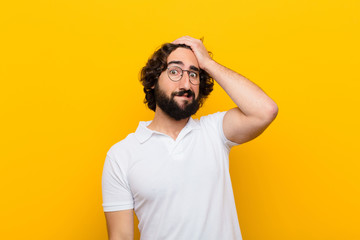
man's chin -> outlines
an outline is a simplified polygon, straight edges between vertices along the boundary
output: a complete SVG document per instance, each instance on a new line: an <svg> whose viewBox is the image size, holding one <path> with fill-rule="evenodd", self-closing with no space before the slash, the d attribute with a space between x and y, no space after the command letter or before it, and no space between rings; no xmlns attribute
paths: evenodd
<svg viewBox="0 0 360 240"><path fill-rule="evenodd" d="M189 106L192 102L185 101L181 103L177 103L178 107L182 110L184 110L188 107L186 106Z"/></svg>

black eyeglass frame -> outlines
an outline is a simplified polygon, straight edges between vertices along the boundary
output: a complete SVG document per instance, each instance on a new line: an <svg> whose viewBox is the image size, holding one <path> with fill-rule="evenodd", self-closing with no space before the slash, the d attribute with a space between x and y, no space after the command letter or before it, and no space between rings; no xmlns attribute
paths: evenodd
<svg viewBox="0 0 360 240"><path fill-rule="evenodd" d="M187 72L189 77L189 82L190 80L191 84L195 85L199 85L200 83L200 73L198 71L190 70L183 70L181 67L177 66L169 66L171 67L167 67L167 74L170 80L176 82L180 81L182 79L184 71L185 72ZM177 80L172 79L169 73L170 68L177 68L181 70L181 74L179 79ZM192 72L196 73L198 77L197 78L198 83L193 83L192 78L190 76L190 72Z"/></svg>

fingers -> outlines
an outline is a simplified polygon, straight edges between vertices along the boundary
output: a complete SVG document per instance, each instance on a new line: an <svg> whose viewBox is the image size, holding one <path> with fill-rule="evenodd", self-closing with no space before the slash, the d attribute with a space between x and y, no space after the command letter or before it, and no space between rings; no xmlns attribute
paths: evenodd
<svg viewBox="0 0 360 240"><path fill-rule="evenodd" d="M200 39L196 39L189 36L184 36L182 37L181 37L177 39L172 42L174 44L185 44L191 47L198 47L202 45L202 41Z"/></svg>
<svg viewBox="0 0 360 240"><path fill-rule="evenodd" d="M194 53L197 55L207 55L207 51L205 47L202 42L202 40L193 38L189 36L185 36L177 39L172 42L174 44L184 44L190 46ZM197 56L199 57L201 56Z"/></svg>
<svg viewBox="0 0 360 240"><path fill-rule="evenodd" d="M211 60L211 58L207 50L203 44L202 40L193 38L189 36L185 36L177 39L172 42L174 44L184 44L188 46L190 46L196 57L198 61L201 68L203 68L205 63L209 60Z"/></svg>

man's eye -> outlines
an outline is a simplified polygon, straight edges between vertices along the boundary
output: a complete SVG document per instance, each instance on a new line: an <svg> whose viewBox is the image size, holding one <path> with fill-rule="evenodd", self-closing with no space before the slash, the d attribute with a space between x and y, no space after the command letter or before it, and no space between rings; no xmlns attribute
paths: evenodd
<svg viewBox="0 0 360 240"><path fill-rule="evenodd" d="M189 76L190 74L190 77L195 78L197 78L197 73L193 72L190 72Z"/></svg>
<svg viewBox="0 0 360 240"><path fill-rule="evenodd" d="M170 74L175 75L179 74L178 73L178 71L174 69L172 70L170 70Z"/></svg>

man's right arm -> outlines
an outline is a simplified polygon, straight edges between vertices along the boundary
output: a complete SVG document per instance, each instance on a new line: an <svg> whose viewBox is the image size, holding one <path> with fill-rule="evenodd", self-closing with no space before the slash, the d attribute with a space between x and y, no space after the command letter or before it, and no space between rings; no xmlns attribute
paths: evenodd
<svg viewBox="0 0 360 240"><path fill-rule="evenodd" d="M124 210L112 212L105 212L108 234L109 240L133 240L134 238L134 224L133 209L127 209L129 210Z"/></svg>

